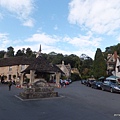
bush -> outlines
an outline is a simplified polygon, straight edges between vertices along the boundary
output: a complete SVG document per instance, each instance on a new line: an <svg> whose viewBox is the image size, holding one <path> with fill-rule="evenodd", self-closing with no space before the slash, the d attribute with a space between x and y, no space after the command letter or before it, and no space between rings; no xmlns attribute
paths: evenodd
<svg viewBox="0 0 120 120"><path fill-rule="evenodd" d="M71 77L72 82L73 81L77 81L81 79L81 76L80 78L79 74L74 74L76 73L73 74L72 72Z"/></svg>

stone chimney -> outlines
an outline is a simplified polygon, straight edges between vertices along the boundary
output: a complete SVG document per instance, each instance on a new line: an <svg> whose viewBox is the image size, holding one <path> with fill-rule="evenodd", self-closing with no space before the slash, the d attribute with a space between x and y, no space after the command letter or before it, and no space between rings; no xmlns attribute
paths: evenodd
<svg viewBox="0 0 120 120"><path fill-rule="evenodd" d="M117 60L118 54L117 56L117 51L114 51L114 56L115 62Z"/></svg>
<svg viewBox="0 0 120 120"><path fill-rule="evenodd" d="M4 58L8 58L7 51L4 55Z"/></svg>

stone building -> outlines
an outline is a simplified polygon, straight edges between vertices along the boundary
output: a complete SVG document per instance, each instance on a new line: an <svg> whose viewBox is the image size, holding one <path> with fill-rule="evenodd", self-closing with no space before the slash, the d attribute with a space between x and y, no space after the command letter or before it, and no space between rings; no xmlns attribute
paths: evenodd
<svg viewBox="0 0 120 120"><path fill-rule="evenodd" d="M60 68L55 65L48 63L48 61L42 57L42 54L38 55L37 57L32 64L29 65L26 69L22 71L22 76L24 76L24 74L29 74L30 76L30 83L36 82L37 80L41 79L45 79L46 76L52 74L54 74L56 77L56 83L59 84L60 75L61 73L64 74L63 71L62 72ZM23 81L21 78L21 82Z"/></svg>
<svg viewBox="0 0 120 120"><path fill-rule="evenodd" d="M7 81L8 80L13 80L14 79L14 75L18 81L21 77L21 72L25 69L33 62L35 58L29 58L21 56L18 57L13 57L1 58L0 61L0 75L3 76L4 75Z"/></svg>
<svg viewBox="0 0 120 120"><path fill-rule="evenodd" d="M107 59L107 73L109 76L114 74L116 62L118 60L116 59L120 57L118 56L116 51L115 50L114 54L108 54Z"/></svg>
<svg viewBox="0 0 120 120"><path fill-rule="evenodd" d="M120 58L117 54L117 51L115 51L114 54L108 54L107 61L107 72L108 76L112 76L110 75L120 78Z"/></svg>
<svg viewBox="0 0 120 120"><path fill-rule="evenodd" d="M37 81L37 78L41 78L45 76L47 74L55 74L57 79L57 83L59 83L59 81L60 73L64 73L56 66L48 63L48 61L43 58L41 52L41 45L40 48L36 56L36 58L28 58L24 56L14 57L9 57L5 56L5 58L1 58L0 61L0 74L1 76L5 76L6 80L7 81L15 79L18 82L22 85L24 80L25 76L30 79L30 83L32 84L36 79Z"/></svg>
<svg viewBox="0 0 120 120"><path fill-rule="evenodd" d="M65 65L63 60L62 63L63 64L58 64L57 66L64 72L66 77L69 78L71 75L71 65L69 64Z"/></svg>

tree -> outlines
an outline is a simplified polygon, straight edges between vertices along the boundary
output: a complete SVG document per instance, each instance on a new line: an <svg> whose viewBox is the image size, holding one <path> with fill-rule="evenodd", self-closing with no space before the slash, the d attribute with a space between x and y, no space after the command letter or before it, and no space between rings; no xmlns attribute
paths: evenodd
<svg viewBox="0 0 120 120"><path fill-rule="evenodd" d="M101 49L99 48L97 48L97 49L94 60L94 64L93 69L94 77L98 79L99 77L104 76L105 78L106 74L106 62L102 53Z"/></svg>
<svg viewBox="0 0 120 120"><path fill-rule="evenodd" d="M63 60L64 60L66 64L70 64L72 68L78 68L79 70L80 66L80 58L76 55L72 54L68 56L68 55L65 56Z"/></svg>
<svg viewBox="0 0 120 120"><path fill-rule="evenodd" d="M81 62L80 65L80 71L82 78L87 78L92 76L93 74L92 70L93 66L93 59L86 55L87 54L82 54L80 57Z"/></svg>
<svg viewBox="0 0 120 120"><path fill-rule="evenodd" d="M3 58L5 53L7 53L3 50L1 51L0 52L0 58Z"/></svg>
<svg viewBox="0 0 120 120"><path fill-rule="evenodd" d="M19 49L16 53L16 56L24 56L25 55L22 50Z"/></svg>
<svg viewBox="0 0 120 120"><path fill-rule="evenodd" d="M13 57L14 55L14 48L10 46L10 47L7 48L7 53L8 57Z"/></svg>
<svg viewBox="0 0 120 120"><path fill-rule="evenodd" d="M54 52L50 52L49 55L56 55L58 54Z"/></svg>
<svg viewBox="0 0 120 120"><path fill-rule="evenodd" d="M55 57L54 55L54 58L52 62L54 64L60 64L61 62L64 58L63 54L58 53Z"/></svg>
<svg viewBox="0 0 120 120"><path fill-rule="evenodd" d="M26 56L28 57L32 57L33 52L32 52L31 48L27 48L26 51Z"/></svg>

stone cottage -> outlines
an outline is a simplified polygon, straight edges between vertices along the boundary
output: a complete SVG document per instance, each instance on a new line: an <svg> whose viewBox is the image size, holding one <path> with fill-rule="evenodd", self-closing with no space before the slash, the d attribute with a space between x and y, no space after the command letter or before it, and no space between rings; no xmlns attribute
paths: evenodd
<svg viewBox="0 0 120 120"><path fill-rule="evenodd" d="M15 76L18 81L20 80L21 76L21 72L25 69L33 62L35 58L29 58L22 56L18 56L20 57L13 57L1 58L0 61L0 75L3 76L4 75L7 81L8 80L13 80L13 76Z"/></svg>
<svg viewBox="0 0 120 120"><path fill-rule="evenodd" d="M57 79L57 83L59 83L59 81L60 73L64 73L56 66L48 63L48 61L43 58L41 52L41 45L40 48L36 56L36 58L28 58L24 56L14 57L8 57L6 56L5 58L1 58L0 61L0 74L1 76L5 76L6 79L5 80L7 81L15 79L17 81L22 85L24 80L25 75L26 76L30 79L30 83L32 84L36 78L36 77L38 78L43 76L47 74L55 74Z"/></svg>
<svg viewBox="0 0 120 120"><path fill-rule="evenodd" d="M57 66L64 72L66 77L69 78L71 75L71 65L69 64L65 65L63 60L62 63L63 64L58 64Z"/></svg>

